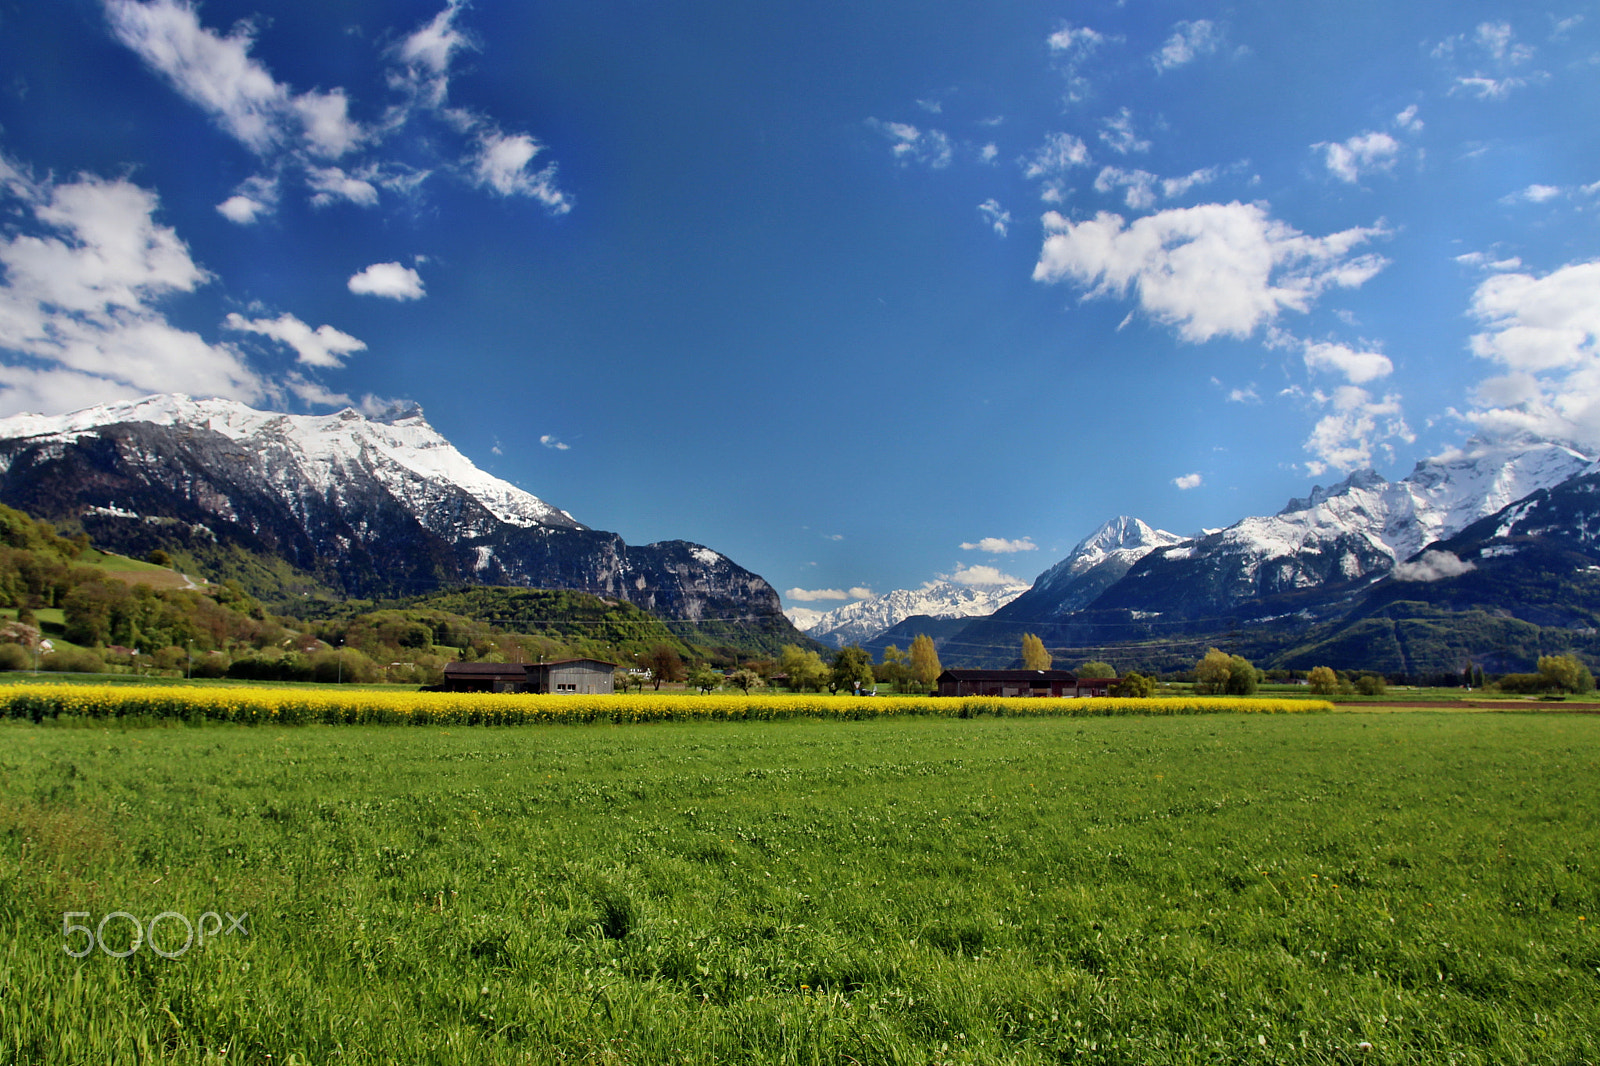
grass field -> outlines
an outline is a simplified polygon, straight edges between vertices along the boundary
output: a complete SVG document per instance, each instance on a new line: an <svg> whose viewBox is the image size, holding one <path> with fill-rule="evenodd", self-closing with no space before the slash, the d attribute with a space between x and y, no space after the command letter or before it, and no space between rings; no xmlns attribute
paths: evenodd
<svg viewBox="0 0 1600 1066"><path fill-rule="evenodd" d="M0 1063L1580 1063L1600 1060L1600 716L1472 713L1209 715L1176 718L899 719L454 729L417 727L121 727L0 721ZM244 915L244 931L178 952L184 929L175 916L136 948L126 912L145 924L154 916ZM106 945L73 959L100 928Z"/></svg>

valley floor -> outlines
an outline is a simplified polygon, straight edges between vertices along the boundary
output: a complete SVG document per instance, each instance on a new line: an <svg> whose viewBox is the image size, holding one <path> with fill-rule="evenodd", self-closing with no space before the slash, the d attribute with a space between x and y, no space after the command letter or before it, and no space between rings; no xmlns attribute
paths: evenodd
<svg viewBox="0 0 1600 1066"><path fill-rule="evenodd" d="M352 727L67 728L0 722L0 1063L175 1062L637 1063L1434 1062L1575 1062L1600 1060L1600 824L1600 719L1587 714L1411 713L1143 718L913 720L485 728ZM242 927L181 951L184 921L207 929L205 914L244 916Z"/></svg>

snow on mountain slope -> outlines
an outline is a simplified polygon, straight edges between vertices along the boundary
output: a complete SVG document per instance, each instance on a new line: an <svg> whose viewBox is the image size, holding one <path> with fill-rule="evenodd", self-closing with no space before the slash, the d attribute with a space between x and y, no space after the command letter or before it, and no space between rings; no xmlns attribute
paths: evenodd
<svg viewBox="0 0 1600 1066"><path fill-rule="evenodd" d="M791 608L788 614L798 627L817 640L839 647L867 641L912 615L927 615L940 618L981 616L990 614L1026 591L1027 585L970 586L939 580L915 590L897 590L841 607L813 619L808 628L795 615L806 609Z"/></svg>
<svg viewBox="0 0 1600 1066"><path fill-rule="evenodd" d="M1199 616L1252 599L1382 577L1400 560L1539 489L1552 487L1587 469L1592 459L1564 445L1543 440L1474 440L1463 448L1419 463L1408 477L1391 483L1372 470L1358 472L1331 488L1316 487L1308 497L1293 500L1277 515L1248 517L1223 530L1150 554L1099 601L1096 606Z"/></svg>
<svg viewBox="0 0 1600 1066"><path fill-rule="evenodd" d="M455 534L476 532L460 528L459 508L451 505L457 490L467 493L497 520L519 527L585 528L570 515L521 489L478 468L426 422L419 405L400 405L373 419L348 408L326 416L290 415L259 411L234 401L215 399L195 400L180 394L164 394L133 401L105 404L58 417L26 414L0 419L0 439L54 437L70 441L105 426L129 422L212 430L262 453L279 490L310 488L321 493L334 493L356 473L375 479L430 530Z"/></svg>

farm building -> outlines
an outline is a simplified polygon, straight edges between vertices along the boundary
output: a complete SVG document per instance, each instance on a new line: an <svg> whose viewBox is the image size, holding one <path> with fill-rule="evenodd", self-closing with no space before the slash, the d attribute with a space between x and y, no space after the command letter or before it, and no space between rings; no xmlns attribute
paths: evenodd
<svg viewBox="0 0 1600 1066"><path fill-rule="evenodd" d="M1081 679L1069 671L1016 669L1010 670L947 669L936 680L938 696L1057 697L1073 698L1105 695L1114 679Z"/></svg>
<svg viewBox="0 0 1600 1066"><path fill-rule="evenodd" d="M578 658L545 663L450 663L445 666L443 690L458 691L609 694L614 692L613 676L616 664L594 659Z"/></svg>

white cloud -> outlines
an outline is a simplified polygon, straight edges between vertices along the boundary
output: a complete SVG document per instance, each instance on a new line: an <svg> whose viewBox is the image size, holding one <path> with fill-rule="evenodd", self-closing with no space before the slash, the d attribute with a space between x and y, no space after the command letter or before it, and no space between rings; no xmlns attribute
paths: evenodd
<svg viewBox="0 0 1600 1066"><path fill-rule="evenodd" d="M1103 120L1099 139L1113 150L1124 155L1136 152L1148 152L1152 146L1150 141L1139 137L1134 130L1132 112L1128 107L1122 107L1117 114Z"/></svg>
<svg viewBox="0 0 1600 1066"><path fill-rule="evenodd" d="M979 205L978 209L980 213L996 234L1002 237L1007 235L1012 218L1009 212L1004 210L998 202L992 198Z"/></svg>
<svg viewBox="0 0 1600 1066"><path fill-rule="evenodd" d="M225 328L265 336L296 351L298 362L311 366L329 368L342 366L346 355L365 349L367 344L327 324L313 328L291 314L285 313L274 319L247 319L237 313L229 313L224 322Z"/></svg>
<svg viewBox="0 0 1600 1066"><path fill-rule="evenodd" d="M347 284L349 291L356 294L371 295L398 300L409 300L420 299L425 295L424 284L418 272L397 262L372 264L349 278Z"/></svg>
<svg viewBox="0 0 1600 1066"><path fill-rule="evenodd" d="M1245 337L1285 309L1303 312L1330 286L1358 287L1382 269L1387 261L1376 255L1352 256L1352 249L1387 232L1383 226L1350 229L1319 238L1309 237L1270 217L1263 205L1235 203L1169 209L1128 223L1122 216L1104 212L1089 220L1075 223L1052 211L1044 216L1045 239L1032 278L1045 283L1071 281L1088 289L1085 298L1123 297L1132 286L1143 310L1193 343L1220 335Z"/></svg>
<svg viewBox="0 0 1600 1066"><path fill-rule="evenodd" d="M979 152L980 161L984 163L992 163L997 159L999 152L997 145L992 142L983 145Z"/></svg>
<svg viewBox="0 0 1600 1066"><path fill-rule="evenodd" d="M1342 374L1352 384L1362 384L1390 375L1393 370L1392 360L1380 353L1371 351L1358 351L1345 345L1333 343L1304 342L1304 362L1311 371L1324 370Z"/></svg>
<svg viewBox="0 0 1600 1066"><path fill-rule="evenodd" d="M1394 579L1405 582L1430 582L1460 576L1475 569L1475 564L1461 559L1451 552L1440 550L1425 551L1416 561L1398 563L1393 570Z"/></svg>
<svg viewBox="0 0 1600 1066"><path fill-rule="evenodd" d="M1180 490L1186 491L1200 486L1203 481L1202 475L1197 472L1177 477L1172 480L1172 484Z"/></svg>
<svg viewBox="0 0 1600 1066"><path fill-rule="evenodd" d="M1074 103L1082 100L1089 94L1091 87L1089 81L1081 73L1082 67L1097 50L1107 43L1121 39L1102 34L1088 27L1065 24L1046 40L1052 56L1060 65L1065 77L1068 103Z"/></svg>
<svg viewBox="0 0 1600 1066"><path fill-rule="evenodd" d="M1476 408L1466 417L1487 429L1500 432L1529 432L1593 447L1600 444L1600 260L1570 264L1539 278L1524 272L1494 274L1480 283L1472 299L1471 312L1483 328L1470 340L1473 354L1504 367L1505 374L1479 384Z"/></svg>
<svg viewBox="0 0 1600 1066"><path fill-rule="evenodd" d="M964 542L959 546L964 550L976 550L991 554L1003 554L1037 550L1037 545L1028 537L1015 540L1008 540L1003 538L987 537L975 542Z"/></svg>
<svg viewBox="0 0 1600 1066"><path fill-rule="evenodd" d="M1516 42L1514 32L1508 22L1486 22L1478 24L1472 35L1457 35L1445 39L1432 50L1432 55L1455 69L1469 72L1455 74L1450 94L1469 93L1483 100L1504 99L1514 90L1548 78L1548 72L1530 69L1527 73L1512 73L1533 59L1536 51L1530 46Z"/></svg>
<svg viewBox="0 0 1600 1066"><path fill-rule="evenodd" d="M0 157L0 197L10 221L0 243L0 350L27 364L0 366L0 410L73 410L90 403L169 390L179 381L192 393L258 401L269 391L237 351L171 325L160 308L163 301L194 291L211 279L173 229L156 222L156 194L126 181L84 176L61 185L35 179Z"/></svg>
<svg viewBox="0 0 1600 1066"><path fill-rule="evenodd" d="M1254 384L1244 387L1231 389L1226 398L1228 402L1247 404L1259 404L1261 400Z"/></svg>
<svg viewBox="0 0 1600 1066"><path fill-rule="evenodd" d="M1418 117L1419 109L1417 105L1410 105L1395 116L1394 122L1396 126L1406 132L1413 133L1420 133L1424 127L1423 121Z"/></svg>
<svg viewBox="0 0 1600 1066"><path fill-rule="evenodd" d="M1330 468L1345 471L1371 467L1375 453L1382 451L1387 459L1394 456L1393 440L1411 444L1416 438L1405 422L1398 394L1388 394L1376 400L1365 390L1353 385L1337 387L1332 394L1313 393L1312 398L1317 404L1332 410L1318 421L1304 447L1315 458L1306 465L1312 476L1318 476Z"/></svg>
<svg viewBox="0 0 1600 1066"><path fill-rule="evenodd" d="M1501 199L1503 203L1512 204L1522 202L1537 204L1544 203L1562 196L1565 191L1562 187L1540 184L1532 184Z"/></svg>
<svg viewBox="0 0 1600 1066"><path fill-rule="evenodd" d="M1354 184L1365 174L1392 170L1397 159L1401 146L1391 135L1381 132L1367 132L1338 143L1323 142L1313 146L1324 151L1325 164L1329 172L1342 181Z"/></svg>
<svg viewBox="0 0 1600 1066"><path fill-rule="evenodd" d="M253 26L241 22L227 38L201 27L194 4L175 0L154 0L148 4L127 0L107 0L107 15L118 39L169 80L179 92L213 116L231 135L259 154L268 151L286 138L285 121L291 109L291 94L249 55L253 42Z"/></svg>
<svg viewBox="0 0 1600 1066"><path fill-rule="evenodd" d="M451 61L473 44L455 24L465 0L449 0L444 9L388 50L390 87L405 94L405 101L388 109L382 120L367 128L351 117L351 99L342 87L296 93L253 56L254 27L241 22L227 36L201 25L198 6L189 0L105 0L108 17L116 37L237 140L281 169L304 170L315 205L346 201L369 207L378 202L378 188L411 193L434 169L400 162L397 156L348 169L324 164L370 149L399 134L419 113L437 117L454 137L412 137L406 153L453 153L451 169L468 181L504 196L529 196L557 216L571 210L570 198L557 186L554 164L530 171L528 164L544 146L528 134L504 133L492 119L468 107L446 107ZM217 207L229 220L249 225L272 211L276 200L242 188Z"/></svg>
<svg viewBox="0 0 1600 1066"><path fill-rule="evenodd" d="M946 579L952 582L968 586L1018 585L1027 583L1018 578L1001 571L996 567L984 565L968 566L962 565Z"/></svg>
<svg viewBox="0 0 1600 1066"><path fill-rule="evenodd" d="M210 114L229 133L259 155L296 141L315 155L336 159L366 140L366 132L350 118L344 91L293 93L250 55L254 29L249 23L240 23L226 38L201 26L196 6L183 0L107 0L107 13L115 36L172 84L178 92Z"/></svg>
<svg viewBox="0 0 1600 1066"><path fill-rule="evenodd" d="M570 449L571 446L559 440L553 435L542 435L539 439L540 444L547 448L564 451Z"/></svg>
<svg viewBox="0 0 1600 1066"><path fill-rule="evenodd" d="M320 207L343 201L365 207L376 206L379 198L377 189L366 178L348 174L340 167L312 168L307 171L308 186L315 191L311 203Z"/></svg>
<svg viewBox="0 0 1600 1066"><path fill-rule="evenodd" d="M394 79L411 88L425 105L432 108L442 107L447 100L449 68L456 54L474 47L469 38L454 25L454 18L461 9L464 0L450 0L445 9L401 41L394 51L406 70Z"/></svg>
<svg viewBox="0 0 1600 1066"><path fill-rule="evenodd" d="M849 597L855 599L870 599L874 597L874 592L869 588L857 586L847 590Z"/></svg>
<svg viewBox="0 0 1600 1066"><path fill-rule="evenodd" d="M1026 179L1044 181L1041 197L1045 202L1060 203L1065 199L1068 173L1075 168L1089 165L1091 159L1087 146L1082 140L1070 134L1056 132L1047 135L1045 142L1032 156L1018 160Z"/></svg>
<svg viewBox="0 0 1600 1066"><path fill-rule="evenodd" d="M556 167L551 164L538 171L530 171L529 164L544 146L527 134L506 135L497 130L488 130L480 136L478 153L474 161L475 179L479 185L489 187L502 196L523 195L537 200L554 214L567 214L571 209L571 200L555 185Z"/></svg>
<svg viewBox="0 0 1600 1066"><path fill-rule="evenodd" d="M804 602L812 602L824 600L843 600L851 598L850 594L840 589L821 589L809 590L796 587L786 590L783 595L786 599Z"/></svg>
<svg viewBox="0 0 1600 1066"><path fill-rule="evenodd" d="M914 162L924 164L934 169L941 169L949 166L953 159L954 151L952 143L947 134L939 130L924 130L910 124L869 119L868 125L882 134L890 141L892 153L897 161L904 163Z"/></svg>
<svg viewBox="0 0 1600 1066"><path fill-rule="evenodd" d="M1166 71L1182 66L1202 56L1214 53L1221 44L1221 36L1215 24L1208 19L1176 22L1173 32L1152 60L1159 71Z"/></svg>

